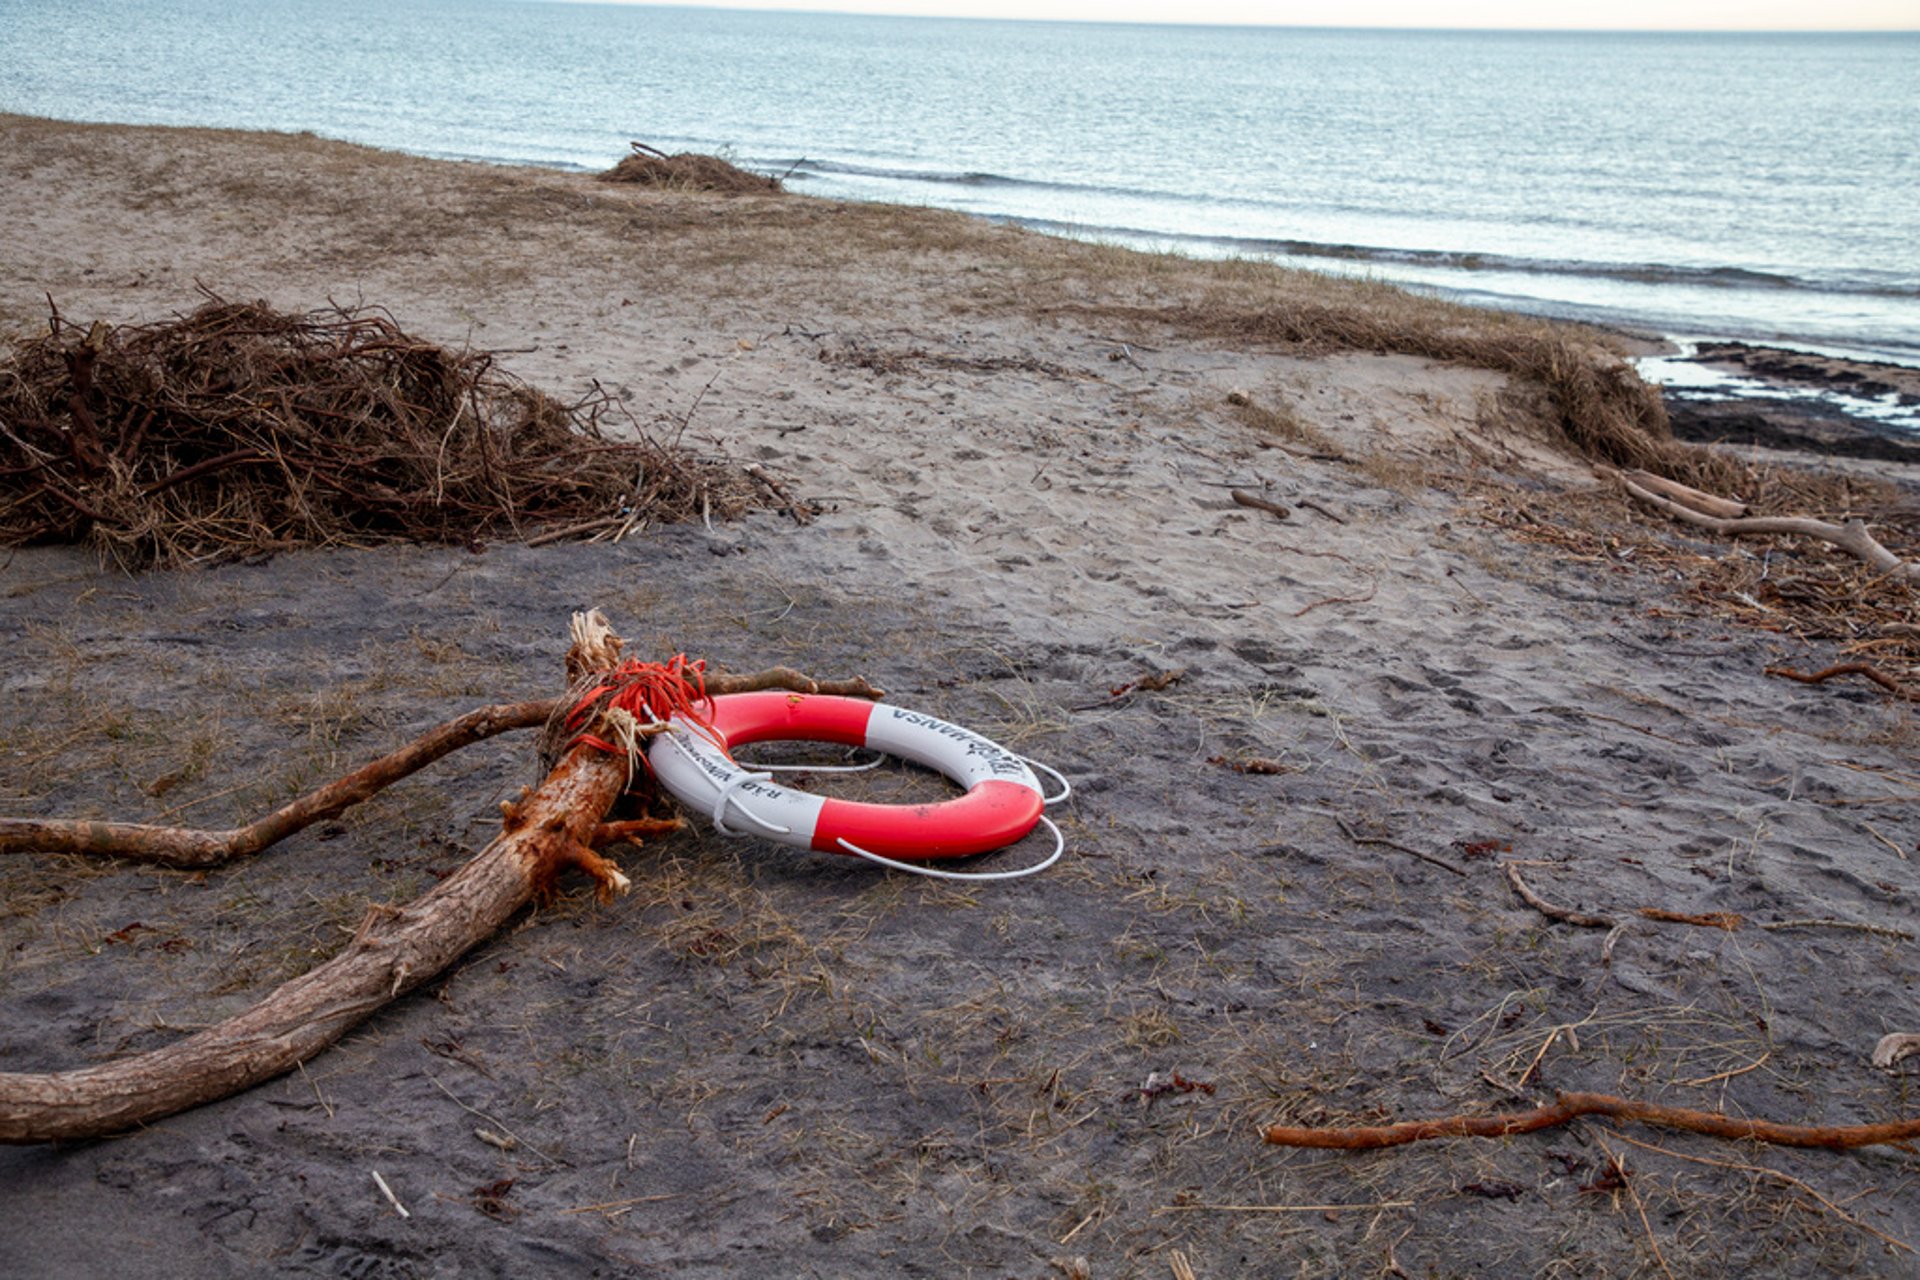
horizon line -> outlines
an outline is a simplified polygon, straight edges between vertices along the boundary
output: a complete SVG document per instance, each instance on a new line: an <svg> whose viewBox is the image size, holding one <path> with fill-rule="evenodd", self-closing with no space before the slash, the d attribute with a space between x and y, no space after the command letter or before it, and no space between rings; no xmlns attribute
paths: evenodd
<svg viewBox="0 0 1920 1280"><path fill-rule="evenodd" d="M1337 31L1424 34L1673 36L1678 35L1827 36L1920 35L1920 18L1907 25L1829 27L1729 26L1551 26L1398 24L1390 22L1249 21L1225 18L1152 19L909 11L883 7L834 7L830 4L789 4L776 0L760 3L749 0L558 0L526 0L532 3L744 13L790 14L799 16L879 18L966 22L1004 22L1043 25L1158 27L1197 29Z"/></svg>

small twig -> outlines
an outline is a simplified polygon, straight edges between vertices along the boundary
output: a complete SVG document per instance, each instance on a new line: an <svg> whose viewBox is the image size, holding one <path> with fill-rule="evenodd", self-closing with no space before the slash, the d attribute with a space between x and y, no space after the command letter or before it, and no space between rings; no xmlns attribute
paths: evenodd
<svg viewBox="0 0 1920 1280"><path fill-rule="evenodd" d="M1763 930L1774 931L1804 928L1823 928L1859 932L1879 936L1884 936L1912 941L1916 936L1913 932L1893 927L1848 921L1832 918L1804 918L1773 922L1761 923L1758 927Z"/></svg>
<svg viewBox="0 0 1920 1280"><path fill-rule="evenodd" d="M1442 868L1462 877L1467 875L1466 869L1448 860L1388 839L1360 835L1342 818L1336 815L1334 820L1349 840L1356 844L1390 848Z"/></svg>
<svg viewBox="0 0 1920 1280"><path fill-rule="evenodd" d="M1649 907L1637 909L1637 914L1650 920L1721 929L1730 932L1739 930L1745 919L1737 913L1727 912L1714 912L1694 914Z"/></svg>
<svg viewBox="0 0 1920 1280"><path fill-rule="evenodd" d="M463 1101L430 1072L426 1072L426 1078L439 1090L467 1112L496 1126L498 1130L550 1164L563 1167L566 1162L544 1152L496 1118Z"/></svg>
<svg viewBox="0 0 1920 1280"><path fill-rule="evenodd" d="M1230 494L1233 501L1239 505L1268 512L1283 520L1291 517L1291 510L1285 506L1240 489L1231 489Z"/></svg>
<svg viewBox="0 0 1920 1280"><path fill-rule="evenodd" d="M1613 954L1618 940L1625 933L1625 924L1615 926L1608 934L1603 941L1600 953L1600 958L1603 966L1610 966Z"/></svg>
<svg viewBox="0 0 1920 1280"><path fill-rule="evenodd" d="M1862 821L1862 824L1871 835L1897 855L1903 861L1909 860L1909 856L1904 848L1886 836L1870 823Z"/></svg>
<svg viewBox="0 0 1920 1280"><path fill-rule="evenodd" d="M330 1120L335 1119L335 1110L321 1091L317 1082L309 1075L303 1061L298 1064L300 1073L309 1084L317 1100Z"/></svg>
<svg viewBox="0 0 1920 1280"><path fill-rule="evenodd" d="M1772 1051L1769 1047L1761 1056L1752 1062L1742 1066L1699 1078L1677 1081L1676 1083L1684 1087L1701 1087L1734 1078L1757 1069L1770 1059Z"/></svg>
<svg viewBox="0 0 1920 1280"><path fill-rule="evenodd" d="M782 484L773 477L764 467L757 463L748 463L742 468L746 474L767 488L783 506L789 516L798 526L810 523L814 513L813 509L793 498Z"/></svg>
<svg viewBox="0 0 1920 1280"><path fill-rule="evenodd" d="M1582 927L1614 929L1619 928L1619 923L1611 917L1593 915L1554 905L1541 897L1529 887L1519 874L1518 866L1512 862L1502 863L1506 877L1518 895L1531 907L1550 918Z"/></svg>
<svg viewBox="0 0 1920 1280"><path fill-rule="evenodd" d="M1907 701L1920 700L1920 693L1904 685L1872 665L1864 662L1850 662L1833 665L1817 672L1805 673L1785 666L1769 666L1764 669L1766 675L1780 677L1808 684L1819 684L1836 677L1848 675L1860 675L1879 685L1895 697Z"/></svg>
<svg viewBox="0 0 1920 1280"><path fill-rule="evenodd" d="M1095 1208L1084 1217L1058 1242L1062 1245L1069 1243L1084 1229L1098 1219L1102 1213L1101 1208Z"/></svg>
<svg viewBox="0 0 1920 1280"><path fill-rule="evenodd" d="M1320 608L1331 605L1351 603L1363 603L1372 599L1377 592L1378 580L1374 579L1362 595L1347 597L1332 597L1318 600L1294 612L1291 616L1295 618L1301 617Z"/></svg>
<svg viewBox="0 0 1920 1280"><path fill-rule="evenodd" d="M1301 507L1313 510L1338 524L1344 525L1348 523L1346 519L1329 508L1310 498L1295 498L1296 504Z"/></svg>
<svg viewBox="0 0 1920 1280"><path fill-rule="evenodd" d="M629 515L614 515L569 525L548 531L527 539L523 545L532 548L569 539L583 533L591 532L623 523L629 519Z"/></svg>
<svg viewBox="0 0 1920 1280"><path fill-rule="evenodd" d="M570 1208L558 1211L561 1215L568 1215L625 1208L640 1204L659 1202L680 1198L686 1193L662 1193Z"/></svg>
<svg viewBox="0 0 1920 1280"><path fill-rule="evenodd" d="M401 1219L409 1219L412 1215L396 1196L378 1170L370 1170L373 1181L398 1214Z"/></svg>

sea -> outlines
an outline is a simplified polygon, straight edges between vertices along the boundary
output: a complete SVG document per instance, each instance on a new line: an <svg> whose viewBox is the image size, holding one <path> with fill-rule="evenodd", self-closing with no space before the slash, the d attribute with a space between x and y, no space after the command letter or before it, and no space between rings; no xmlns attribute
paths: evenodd
<svg viewBox="0 0 1920 1280"><path fill-rule="evenodd" d="M1462 301L1631 328L1675 338L1680 355L1649 369L1685 382L1692 343L1726 338L1920 366L1920 34L1644 34L1400 31L956 20L502 0L0 0L0 110L65 119L302 131L440 158L582 170L606 169L637 139L660 149L718 152L815 196L939 206L1066 236L1204 257L1238 256L1390 281ZM1920 430L1920 411L1891 402L1848 407Z"/></svg>

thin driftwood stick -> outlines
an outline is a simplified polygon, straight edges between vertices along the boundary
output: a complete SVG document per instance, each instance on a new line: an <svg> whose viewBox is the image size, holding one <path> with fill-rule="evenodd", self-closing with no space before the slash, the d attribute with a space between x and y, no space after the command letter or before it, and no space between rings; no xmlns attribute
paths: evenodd
<svg viewBox="0 0 1920 1280"><path fill-rule="evenodd" d="M1802 536L1825 541L1858 558L1879 572L1898 575L1910 581L1920 581L1920 564L1903 561L1872 537L1865 524L1855 519L1842 526L1803 517L1718 518L1652 492L1621 473L1615 476L1629 495L1677 519L1723 536L1764 535L1768 534Z"/></svg>
<svg viewBox="0 0 1920 1280"><path fill-rule="evenodd" d="M884 696L884 692L861 677L839 680L815 680L789 667L779 666L748 674L717 673L706 676L706 690L711 696L771 690L783 690L799 693L877 699Z"/></svg>
<svg viewBox="0 0 1920 1280"><path fill-rule="evenodd" d="M1388 839L1360 835L1342 818L1335 816L1336 823L1349 840L1358 845L1368 845L1389 848L1416 858L1463 877L1467 875L1466 869L1446 859Z"/></svg>
<svg viewBox="0 0 1920 1280"><path fill-rule="evenodd" d="M1644 907L1638 909L1637 914L1651 920L1718 929L1731 932L1740 930L1745 918L1737 913L1729 912L1690 913L1658 908Z"/></svg>
<svg viewBox="0 0 1920 1280"><path fill-rule="evenodd" d="M1618 927L1618 922L1610 917L1593 915L1557 906L1542 898L1528 886L1522 878L1516 865L1510 862L1502 865L1506 877L1516 892L1529 906L1553 919L1583 927L1613 929Z"/></svg>
<svg viewBox="0 0 1920 1280"><path fill-rule="evenodd" d="M382 757L248 825L223 831L174 828L154 825L63 819L0 818L0 853L47 852L107 855L180 868L210 868L256 853L314 823L333 817L455 750L510 730L542 726L558 704L554 699L485 706L443 724L407 746Z"/></svg>
<svg viewBox="0 0 1920 1280"><path fill-rule="evenodd" d="M1562 1092L1555 1103L1529 1111L1480 1115L1460 1115L1379 1126L1312 1128L1276 1125L1264 1129L1265 1140L1276 1145L1345 1150L1377 1149L1444 1137L1500 1137L1562 1126L1579 1117L1593 1115L1736 1140L1751 1140L1804 1148L1848 1149L1869 1145L1898 1143L1920 1138L1920 1119L1847 1126L1804 1126L1661 1105L1602 1094Z"/></svg>
<svg viewBox="0 0 1920 1280"><path fill-rule="evenodd" d="M1239 505L1268 512L1281 519L1288 519L1292 515L1288 507L1240 489L1231 489L1230 494L1233 501Z"/></svg>

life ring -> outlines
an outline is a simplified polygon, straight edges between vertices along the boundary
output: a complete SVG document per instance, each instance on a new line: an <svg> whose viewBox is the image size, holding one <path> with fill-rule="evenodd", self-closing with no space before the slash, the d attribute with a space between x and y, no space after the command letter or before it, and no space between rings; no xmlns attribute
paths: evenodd
<svg viewBox="0 0 1920 1280"><path fill-rule="evenodd" d="M908 862L958 858L987 852L1020 841L1041 822L1048 798L1024 758L982 736L929 715L888 704L843 697L770 691L716 696L708 726L693 725L676 715L648 746L647 759L657 780L681 805L710 816L724 834L750 834L800 848ZM731 749L758 741L811 741L870 748L932 768L964 786L967 794L949 801L912 805L862 803L814 795L783 786L733 759Z"/></svg>

